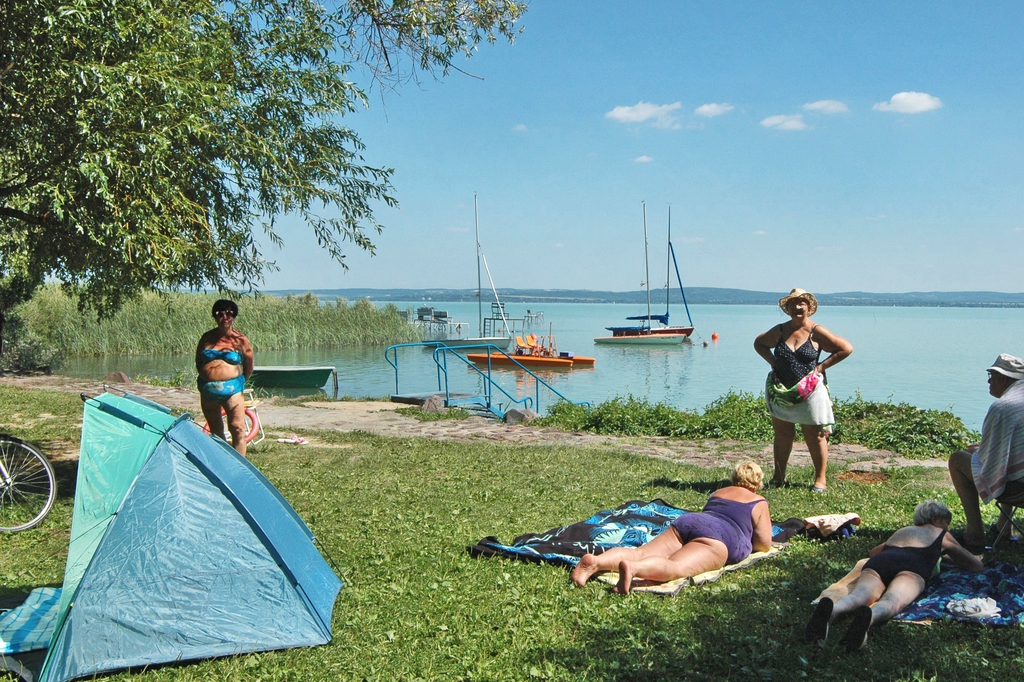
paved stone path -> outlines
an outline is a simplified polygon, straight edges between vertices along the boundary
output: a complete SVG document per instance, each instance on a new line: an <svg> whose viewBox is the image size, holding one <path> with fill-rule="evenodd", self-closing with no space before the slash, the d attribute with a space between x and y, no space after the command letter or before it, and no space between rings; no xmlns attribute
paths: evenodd
<svg viewBox="0 0 1024 682"><path fill-rule="evenodd" d="M771 464L771 446L728 440L683 441L659 437L622 437L570 432L526 425L508 425L479 417L460 420L425 422L396 413L397 404L386 402L312 401L296 405L273 398L261 403L258 408L260 417L269 438L289 437L299 432L315 443L307 432L316 430L359 431L389 437L419 437L458 442L493 442L528 445L584 446L614 449L707 467L726 466L745 459ZM847 464L853 471L877 471L881 469L911 466L946 468L945 459L915 460L895 456L892 452L855 445L836 444L830 447L830 460ZM104 391L102 382L87 381L56 375L1 375L0 385L91 394ZM115 385L172 408L200 415L199 396L195 390L132 383ZM797 443L791 458L792 465L810 465L810 459L805 444Z"/></svg>

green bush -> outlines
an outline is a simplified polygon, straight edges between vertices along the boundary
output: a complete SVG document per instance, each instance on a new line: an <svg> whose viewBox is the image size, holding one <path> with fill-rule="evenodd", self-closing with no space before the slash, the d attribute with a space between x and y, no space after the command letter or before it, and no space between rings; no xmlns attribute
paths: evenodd
<svg viewBox="0 0 1024 682"><path fill-rule="evenodd" d="M0 357L0 371L24 371L49 370L60 362L62 355L59 350L28 329L20 316L16 312L7 316L3 330L3 353Z"/></svg>
<svg viewBox="0 0 1024 682"><path fill-rule="evenodd" d="M857 443L869 447L889 450L909 455L926 455L949 454L981 439L980 434L966 428L960 419L948 411L924 410L905 403L898 404L869 402L858 396L846 401L836 401L834 408L837 422L833 436L835 442Z"/></svg>
<svg viewBox="0 0 1024 682"><path fill-rule="evenodd" d="M568 430L627 436L664 436L688 439L728 439L770 443L774 437L771 422L763 397L750 393L730 391L706 407L703 414L673 408L662 403L654 404L631 397L614 399L592 407L558 403L551 407L547 416L535 423L554 426ZM892 451L901 455L927 457L944 456L978 440L981 435L966 428L960 419L950 412L922 409L906 404L865 402L859 395L853 399L836 401L834 406L837 424L830 439L831 443L848 443Z"/></svg>

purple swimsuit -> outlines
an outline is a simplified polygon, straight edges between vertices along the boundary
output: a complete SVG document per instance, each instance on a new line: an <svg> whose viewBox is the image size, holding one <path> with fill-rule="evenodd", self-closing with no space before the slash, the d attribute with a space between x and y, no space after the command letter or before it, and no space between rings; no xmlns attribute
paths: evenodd
<svg viewBox="0 0 1024 682"><path fill-rule="evenodd" d="M680 535L684 543L700 538L714 539L724 543L728 551L727 565L737 563L749 556L752 550L752 536L753 532L752 509L761 499L743 503L712 496L701 513L685 513L673 521L672 526Z"/></svg>

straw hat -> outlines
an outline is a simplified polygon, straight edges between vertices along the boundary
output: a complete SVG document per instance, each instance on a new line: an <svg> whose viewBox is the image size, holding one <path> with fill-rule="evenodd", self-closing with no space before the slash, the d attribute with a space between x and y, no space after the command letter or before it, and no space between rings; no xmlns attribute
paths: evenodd
<svg viewBox="0 0 1024 682"><path fill-rule="evenodd" d="M803 299L808 305L808 316L812 315L817 311L818 305L817 301L814 295L800 288L793 288L789 295L784 297L779 300L779 306L783 311L788 313L787 307L790 302L796 299Z"/></svg>

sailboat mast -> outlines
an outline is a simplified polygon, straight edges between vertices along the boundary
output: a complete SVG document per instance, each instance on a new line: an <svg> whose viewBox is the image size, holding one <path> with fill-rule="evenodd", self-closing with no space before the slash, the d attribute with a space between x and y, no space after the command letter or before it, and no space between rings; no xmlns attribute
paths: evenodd
<svg viewBox="0 0 1024 682"><path fill-rule="evenodd" d="M666 303L665 324L668 324L669 317L671 282L671 206L669 203L668 210L668 246L666 259L667 263L666 268Z"/></svg>
<svg viewBox="0 0 1024 682"><path fill-rule="evenodd" d="M478 336L483 336L482 292L481 261L481 248L479 232L478 201L476 192L474 195L475 232L476 242L476 254L478 282L477 292L478 304Z"/></svg>
<svg viewBox="0 0 1024 682"><path fill-rule="evenodd" d="M651 328L651 311L650 288L649 260L648 253L648 239L646 215L646 204L642 201L643 213L644 241L645 245L645 281L647 296L647 327Z"/></svg>

